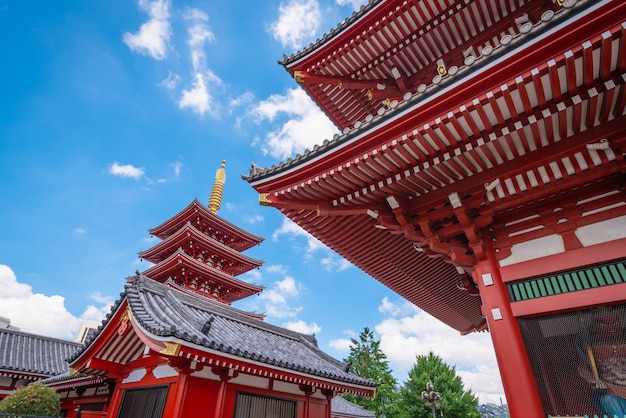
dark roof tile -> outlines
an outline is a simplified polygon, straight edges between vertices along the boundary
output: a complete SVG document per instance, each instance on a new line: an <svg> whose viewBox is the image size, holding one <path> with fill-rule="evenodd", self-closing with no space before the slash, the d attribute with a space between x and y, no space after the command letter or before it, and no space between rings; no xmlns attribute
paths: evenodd
<svg viewBox="0 0 626 418"><path fill-rule="evenodd" d="M31 334L16 330L6 329L0 329L0 372L26 373L43 376L52 376L67 370L68 366L66 359L78 351L82 345L78 343L63 340L39 335Z"/></svg>

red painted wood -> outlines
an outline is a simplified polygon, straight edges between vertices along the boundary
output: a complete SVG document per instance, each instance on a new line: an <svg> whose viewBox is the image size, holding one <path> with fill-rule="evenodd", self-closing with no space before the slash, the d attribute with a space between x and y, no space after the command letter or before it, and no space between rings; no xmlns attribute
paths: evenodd
<svg viewBox="0 0 626 418"><path fill-rule="evenodd" d="M502 280L490 241L486 238L485 243L487 259L478 262L472 275L474 280L478 284L483 304L483 311L487 318L497 360L505 391L508 395L507 402L511 417L541 417L545 416L532 371L517 322L512 312L506 285ZM494 284L485 287L482 276L484 274L490 274ZM502 319L494 319L493 309L499 309Z"/></svg>
<svg viewBox="0 0 626 418"><path fill-rule="evenodd" d="M613 240L614 241L574 250L568 252L540 258L500 268L502 279L505 283L561 272L578 268L582 266L598 264L615 260L623 259L626 255L625 251L626 245L626 239Z"/></svg>
<svg viewBox="0 0 626 418"><path fill-rule="evenodd" d="M596 306L605 305L623 302L626 294L626 283L621 283L595 288L544 297L511 303L511 308L514 316L518 317L549 314L582 309Z"/></svg>

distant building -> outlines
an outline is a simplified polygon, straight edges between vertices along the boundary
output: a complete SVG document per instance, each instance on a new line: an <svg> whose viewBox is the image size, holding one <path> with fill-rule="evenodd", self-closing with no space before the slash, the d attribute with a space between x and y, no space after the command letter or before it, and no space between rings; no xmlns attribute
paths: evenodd
<svg viewBox="0 0 626 418"><path fill-rule="evenodd" d="M2 326L0 330L0 399L10 395L13 391L29 384L67 371L68 366L66 359L76 352L81 345L77 343L27 333Z"/></svg>
<svg viewBox="0 0 626 418"><path fill-rule="evenodd" d="M366 409L359 405L353 403L340 396L338 396L332 399L332 407L331 418L372 418L376 417L375 412Z"/></svg>
<svg viewBox="0 0 626 418"><path fill-rule="evenodd" d="M84 320L81 324L74 341L82 344L89 340L91 340L95 335L97 331L97 327L100 325L96 321Z"/></svg>
<svg viewBox="0 0 626 418"><path fill-rule="evenodd" d="M8 329L19 330L20 328L18 327L12 326L10 322L11 322L9 318L4 317L0 316L0 329Z"/></svg>
<svg viewBox="0 0 626 418"><path fill-rule="evenodd" d="M498 405L490 403L486 403L488 404L483 404L479 406L479 410L482 414L482 418L505 418L509 417L508 410L506 405Z"/></svg>

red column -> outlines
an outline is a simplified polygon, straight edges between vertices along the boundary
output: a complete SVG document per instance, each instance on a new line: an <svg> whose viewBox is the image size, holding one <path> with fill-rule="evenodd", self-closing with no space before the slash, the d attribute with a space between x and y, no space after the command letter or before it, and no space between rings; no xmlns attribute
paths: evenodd
<svg viewBox="0 0 626 418"><path fill-rule="evenodd" d="M217 396L215 408L214 418L222 418L223 416L226 391L226 387L228 382L231 378L229 375L229 370L225 368L221 370L216 369L212 372L219 375L221 380L220 385Z"/></svg>
<svg viewBox="0 0 626 418"><path fill-rule="evenodd" d="M506 287L502 280L491 242L489 238L484 239L486 260L478 261L473 274L474 281L478 284L483 304L483 311L486 316L507 400L510 416L514 418L531 417L535 418L546 417L541 402L517 321L511 311L510 301Z"/></svg>
<svg viewBox="0 0 626 418"><path fill-rule="evenodd" d="M185 399L187 392L190 370L188 369L183 371L179 370L179 374L175 396L175 402L171 417L173 418L177 418L182 416Z"/></svg>

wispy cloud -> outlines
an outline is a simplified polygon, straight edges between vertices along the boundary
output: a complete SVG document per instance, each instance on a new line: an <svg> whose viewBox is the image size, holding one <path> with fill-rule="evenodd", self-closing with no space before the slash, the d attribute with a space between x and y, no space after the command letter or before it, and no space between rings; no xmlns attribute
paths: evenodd
<svg viewBox="0 0 626 418"><path fill-rule="evenodd" d="M359 9L364 4L368 3L368 0L337 0L337 4L341 6L349 5L350 6L355 10Z"/></svg>
<svg viewBox="0 0 626 418"><path fill-rule="evenodd" d="M325 139L330 139L339 131L330 120L315 104L301 88L295 88L288 91L286 95L273 95L257 104L248 115L258 124L265 122L276 125L270 130L265 139L260 142L261 150L265 153L280 159L292 156L307 149L311 149Z"/></svg>
<svg viewBox="0 0 626 418"><path fill-rule="evenodd" d="M142 167L138 168L130 164L124 165L114 162L109 168L109 173L116 176L130 178L138 179L142 178L145 174L145 169Z"/></svg>
<svg viewBox="0 0 626 418"><path fill-rule="evenodd" d="M180 81L180 76L177 74L173 73L170 71L168 71L168 77L160 82L158 85L167 89L168 90L172 90L176 89L177 86Z"/></svg>
<svg viewBox="0 0 626 418"><path fill-rule="evenodd" d="M281 3L279 7L279 16L277 20L270 25L269 30L275 39L280 42L282 46L287 47L300 48L309 40L314 38L320 26L322 15L317 0L290 0L286 3Z"/></svg>
<svg viewBox="0 0 626 418"><path fill-rule="evenodd" d="M297 320L299 321L286 322L281 325L287 329L305 334L310 334L308 335L315 334L321 332L322 328L318 324L314 323L307 323L302 320Z"/></svg>
<svg viewBox="0 0 626 418"><path fill-rule="evenodd" d="M244 216L244 221L251 224L264 221L264 217L258 214L253 214L255 215L250 215Z"/></svg>
<svg viewBox="0 0 626 418"><path fill-rule="evenodd" d="M144 0L139 0L139 5L141 9L148 13L149 20L142 24L137 33L124 33L123 40L130 49L141 54L148 55L157 60L163 60L167 55L168 48L171 35L170 12L170 0L158 0L151 2Z"/></svg>
<svg viewBox="0 0 626 418"><path fill-rule="evenodd" d="M179 108L192 110L192 111L201 115L214 111L212 95L210 91L212 86L222 85L221 79L208 68L207 64L206 53L204 49L206 44L215 41L215 36L208 25L209 18L207 14L198 9L187 8L184 13L183 16L188 25L187 32L188 32L187 43L189 49L193 75L191 85L187 88L182 90L180 99L178 103Z"/></svg>
<svg viewBox="0 0 626 418"><path fill-rule="evenodd" d="M271 238L275 241L278 241L281 235L285 235L292 240L295 237L303 237L307 240L307 245L306 252L312 252L316 250L326 248L325 245L314 237L288 218L285 218L280 228L274 231Z"/></svg>
<svg viewBox="0 0 626 418"><path fill-rule="evenodd" d="M329 346L334 349L338 351L344 352L348 353L352 344L351 340L346 338L339 338L341 339L337 339L331 340L329 342Z"/></svg>
<svg viewBox="0 0 626 418"><path fill-rule="evenodd" d="M347 260L341 257L333 255L329 255L322 258L321 263L327 271L344 271L352 267L352 264Z"/></svg>
<svg viewBox="0 0 626 418"><path fill-rule="evenodd" d="M292 277L286 276L283 280L277 281L269 289L265 289L257 298L263 305L267 316L280 319L285 318L295 318L302 309L302 306L291 306L290 303L298 297L300 289L302 285L294 280Z"/></svg>
<svg viewBox="0 0 626 418"><path fill-rule="evenodd" d="M78 235L82 235L86 233L86 230L84 228L78 227L74 229L74 233Z"/></svg>
<svg viewBox="0 0 626 418"><path fill-rule="evenodd" d="M200 73L194 73L195 80L191 84L191 88L182 90L180 99L178 103L179 108L183 109L187 108L201 115L205 114L211 110L211 96L208 90L204 75Z"/></svg>
<svg viewBox="0 0 626 418"><path fill-rule="evenodd" d="M161 178L157 180L157 183L166 183L179 180L180 176L180 172L183 166L183 164L179 161L169 164L169 168L170 166L172 170L172 175L166 178Z"/></svg>

